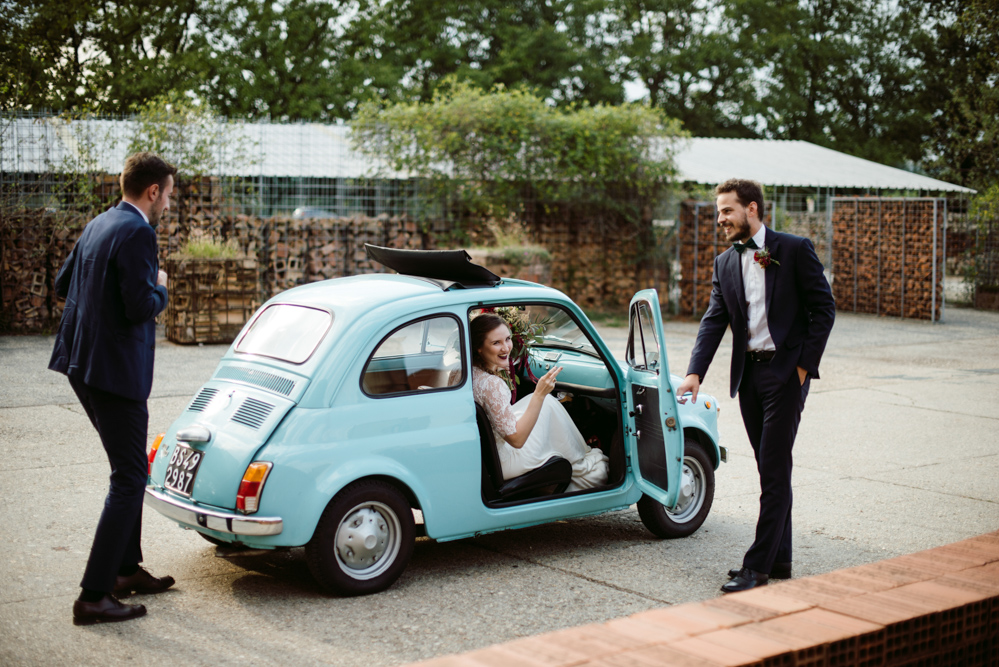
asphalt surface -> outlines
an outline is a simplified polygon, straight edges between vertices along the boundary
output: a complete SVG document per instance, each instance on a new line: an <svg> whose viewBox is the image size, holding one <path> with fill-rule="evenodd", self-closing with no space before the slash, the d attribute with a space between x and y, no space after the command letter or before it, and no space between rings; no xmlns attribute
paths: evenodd
<svg viewBox="0 0 999 667"><path fill-rule="evenodd" d="M698 533L683 540L659 541L644 529L635 509L448 543L419 540L409 568L388 592L346 600L318 592L300 550L232 561L217 558L211 545L154 512L144 513L144 560L155 574L171 574L179 580L174 590L157 596L135 596L150 609L147 617L132 622L79 628L71 624L71 609L106 490L108 467L101 445L63 376L46 370L51 337L0 337L0 563L5 574L0 592L0 665L143 663L148 665L255 664L395 665L585 623L599 622L654 607L711 599L752 540L759 498L755 466L735 401L726 396L729 343L725 341L702 389L719 398L721 436L730 458L717 473L717 490L711 515ZM839 314L823 363L821 380L813 382L795 448L794 575L812 575L941 545L999 528L999 314L948 308L946 324L936 324ZM213 371L223 346L183 347L160 340L151 406L150 436L165 429ZM666 338L672 370L683 374L696 333L696 322L668 322ZM611 348L623 355L626 330L602 328Z"/></svg>

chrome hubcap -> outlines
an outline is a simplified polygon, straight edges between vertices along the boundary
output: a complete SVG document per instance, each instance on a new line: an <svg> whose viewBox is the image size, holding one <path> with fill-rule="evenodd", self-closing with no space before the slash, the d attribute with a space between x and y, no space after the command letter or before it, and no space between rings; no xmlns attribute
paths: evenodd
<svg viewBox="0 0 999 667"><path fill-rule="evenodd" d="M702 506L704 498L703 488L704 473L698 461L690 457L685 457L681 475L677 504L674 510L666 510L673 521L679 523L683 523L695 516Z"/></svg>
<svg viewBox="0 0 999 667"><path fill-rule="evenodd" d="M399 551L399 538L401 530L399 519L388 506L377 502L367 502L359 505L347 512L339 526L336 535L336 550L337 558L345 572L358 579L367 579L378 575L391 565Z"/></svg>

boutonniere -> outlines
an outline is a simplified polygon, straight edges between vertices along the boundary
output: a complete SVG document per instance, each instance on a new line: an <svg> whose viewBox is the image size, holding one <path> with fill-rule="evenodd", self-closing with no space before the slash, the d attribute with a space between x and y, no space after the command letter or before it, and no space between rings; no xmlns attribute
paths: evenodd
<svg viewBox="0 0 999 667"><path fill-rule="evenodd" d="M771 254L768 248L765 246L756 251L754 254L754 260L759 264L761 268L765 270L772 264L779 266L781 264L777 260L772 258Z"/></svg>

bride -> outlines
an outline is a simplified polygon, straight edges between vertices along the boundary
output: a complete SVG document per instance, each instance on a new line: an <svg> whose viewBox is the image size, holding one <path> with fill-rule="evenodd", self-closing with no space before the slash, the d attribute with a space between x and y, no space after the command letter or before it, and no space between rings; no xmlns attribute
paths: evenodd
<svg viewBox="0 0 999 667"><path fill-rule="evenodd" d="M599 449L589 447L561 403L551 396L560 367L553 368L539 379L535 391L511 406L511 389L507 381L496 373L508 370L512 343L511 333L504 319L492 313L482 313L471 320L470 331L473 354L472 383L474 398L485 410L495 434L504 479L512 479L538 467L555 454L560 455L572 464L572 478L567 491L592 488L606 484L608 477L608 457Z"/></svg>

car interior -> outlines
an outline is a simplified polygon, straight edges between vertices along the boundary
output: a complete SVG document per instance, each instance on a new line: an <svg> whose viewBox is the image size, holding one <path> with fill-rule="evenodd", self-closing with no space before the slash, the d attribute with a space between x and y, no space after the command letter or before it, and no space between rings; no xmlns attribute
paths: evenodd
<svg viewBox="0 0 999 667"><path fill-rule="evenodd" d="M488 506L503 506L548 500L556 497L589 493L621 485L625 475L625 457L622 419L618 390L607 364L615 362L602 356L568 312L549 304L518 304L498 310L508 313L515 308L518 312L515 317L532 324L538 324L544 332L530 340L527 365L517 368L516 400L532 394L537 384L531 376L539 377L554 365L562 367L553 395L563 406L587 443L602 450L609 457L609 477L607 485L599 488L566 492L572 466L562 457L554 456L541 466L511 480L502 479L495 435L481 406L476 406L483 458L482 496ZM482 311L474 308L470 313L470 319Z"/></svg>

